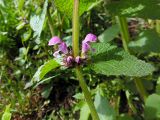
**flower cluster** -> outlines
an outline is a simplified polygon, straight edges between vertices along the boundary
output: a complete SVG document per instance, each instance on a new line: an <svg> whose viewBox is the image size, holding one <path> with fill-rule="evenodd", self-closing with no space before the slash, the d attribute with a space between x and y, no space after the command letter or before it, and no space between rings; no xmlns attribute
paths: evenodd
<svg viewBox="0 0 160 120"><path fill-rule="evenodd" d="M78 65L84 62L84 59L85 61L87 57L87 53L89 50L93 50L90 45L91 42L97 42L97 38L94 34L90 33L88 34L87 34L85 38L82 42L81 56L82 57L78 56L75 58L73 57L72 52L73 51L69 50L65 42L62 41L59 37L55 36L52 38L50 40L48 44L49 46L53 46L56 45L57 47L57 51L56 49L53 55L55 58L62 58L63 60L62 65L64 65L68 67L70 67L74 65L74 64L78 64Z"/></svg>

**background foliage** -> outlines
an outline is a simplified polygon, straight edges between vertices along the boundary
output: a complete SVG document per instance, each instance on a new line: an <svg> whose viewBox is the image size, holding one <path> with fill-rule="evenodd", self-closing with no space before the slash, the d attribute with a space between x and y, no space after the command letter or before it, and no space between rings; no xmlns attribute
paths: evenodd
<svg viewBox="0 0 160 120"><path fill-rule="evenodd" d="M52 52L53 48L47 46L49 39L54 35L59 35L71 48L72 42L72 22L73 0L0 0L0 118L7 120L11 119L16 120L31 120L35 119L46 120L73 120L88 120L92 119L87 105L84 100L84 95L83 95L76 77L72 68L67 69L62 67L53 59ZM91 44L97 51L89 53L90 59L88 64L83 66L84 77L91 91L95 106L101 120L144 120L156 120L160 119L160 73L160 26L159 13L160 1L156 0L152 1L148 0L108 0L80 0L80 40L83 40L86 34L91 32L98 36L99 43ZM126 20L126 27L128 34L129 41L127 43L129 53L123 49L123 44L124 40L121 26L115 16L121 17ZM141 84L147 93L145 101L143 98L144 91L139 90L135 81L141 81Z"/></svg>

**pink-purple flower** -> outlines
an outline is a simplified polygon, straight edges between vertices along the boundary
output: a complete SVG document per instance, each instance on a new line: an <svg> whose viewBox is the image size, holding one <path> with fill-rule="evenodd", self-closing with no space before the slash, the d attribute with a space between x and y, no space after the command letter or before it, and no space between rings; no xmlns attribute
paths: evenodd
<svg viewBox="0 0 160 120"><path fill-rule="evenodd" d="M56 58L61 58L62 56L64 64L65 65L69 67L74 65L72 64L78 64L78 65L82 63L85 59L86 61L86 55L89 50L93 50L92 49L90 44L93 42L97 42L97 36L91 33L90 33L88 34L87 34L85 38L82 42L81 56L82 57L78 56L74 58L73 57L72 53L68 48L65 42L64 42L57 36L51 38L48 44L49 46L58 45L58 47L56 51L54 52L53 56Z"/></svg>
<svg viewBox="0 0 160 120"><path fill-rule="evenodd" d="M97 36L91 33L89 33L89 35L88 33L83 41L84 43L88 43L87 42L89 43L92 42L96 42L97 40Z"/></svg>
<svg viewBox="0 0 160 120"><path fill-rule="evenodd" d="M90 48L90 47L89 43L85 42L87 43L83 42L82 43L82 53L86 53Z"/></svg>
<svg viewBox="0 0 160 120"><path fill-rule="evenodd" d="M73 64L71 63L75 60L74 59L72 56L68 56L66 60L68 64Z"/></svg>
<svg viewBox="0 0 160 120"><path fill-rule="evenodd" d="M69 53L68 52L68 49L66 44L67 43L63 42L57 47L59 47L59 51L60 51L65 54Z"/></svg>
<svg viewBox="0 0 160 120"><path fill-rule="evenodd" d="M87 34L85 38L82 42L82 57L86 58L84 57L86 57L86 53L90 50L92 50L90 44L92 42L97 42L97 38L96 35L95 35L91 33Z"/></svg>
<svg viewBox="0 0 160 120"><path fill-rule="evenodd" d="M48 44L49 46L58 45L58 51L54 51L56 52L53 54L55 58L57 56L59 52L61 52L65 54L69 53L68 52L68 49L66 43L61 40L58 36L55 36L51 38Z"/></svg>
<svg viewBox="0 0 160 120"><path fill-rule="evenodd" d="M51 38L48 44L50 46L62 43L61 39L57 36L55 36Z"/></svg>

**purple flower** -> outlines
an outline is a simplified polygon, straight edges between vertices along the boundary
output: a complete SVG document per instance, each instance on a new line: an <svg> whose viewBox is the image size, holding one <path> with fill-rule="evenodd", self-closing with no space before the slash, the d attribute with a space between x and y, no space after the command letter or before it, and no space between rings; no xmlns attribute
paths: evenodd
<svg viewBox="0 0 160 120"><path fill-rule="evenodd" d="M96 42L97 40L97 36L91 33L89 33L89 35L88 33L83 41L85 43Z"/></svg>
<svg viewBox="0 0 160 120"><path fill-rule="evenodd" d="M86 53L90 48L90 45L87 43L82 43L82 53Z"/></svg>
<svg viewBox="0 0 160 120"><path fill-rule="evenodd" d="M66 60L67 64L70 65L71 65L74 60L72 56L68 56Z"/></svg>
<svg viewBox="0 0 160 120"><path fill-rule="evenodd" d="M78 56L75 58L75 62L79 64L80 64L81 60L80 56Z"/></svg>
<svg viewBox="0 0 160 120"><path fill-rule="evenodd" d="M84 56L84 53L89 52L87 51L91 49L90 44L92 42L96 42L97 40L97 39L96 35L95 35L91 33L90 33L88 34L87 34L85 38L82 42L82 53Z"/></svg>
<svg viewBox="0 0 160 120"><path fill-rule="evenodd" d="M55 36L51 38L48 44L50 46L55 45L63 42L61 40L58 36Z"/></svg>
<svg viewBox="0 0 160 120"><path fill-rule="evenodd" d="M90 49L90 51L94 51L94 49L92 49L90 45L92 42L96 42L97 40L97 39L96 35L95 35L91 33L87 34L85 38L82 42L82 51L81 56L82 57L78 56L74 58L73 59L72 53L73 55L72 50L68 49L68 48L65 42L64 42L57 36L52 37L48 44L50 46L54 45L58 45L58 50L55 51L53 55L60 64L65 66L68 67L72 67L74 65L81 65L81 63L85 63L86 57L87 59L87 54L86 54Z"/></svg>
<svg viewBox="0 0 160 120"><path fill-rule="evenodd" d="M59 51L60 51L65 54L69 53L68 52L68 49L66 44L67 43L63 42L59 45Z"/></svg>

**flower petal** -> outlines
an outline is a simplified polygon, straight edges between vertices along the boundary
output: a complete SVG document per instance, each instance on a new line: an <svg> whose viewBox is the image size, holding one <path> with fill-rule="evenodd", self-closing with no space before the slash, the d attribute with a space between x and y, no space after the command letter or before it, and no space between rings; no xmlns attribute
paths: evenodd
<svg viewBox="0 0 160 120"><path fill-rule="evenodd" d="M63 42L61 40L58 36L55 36L51 38L48 44L50 46L55 45Z"/></svg>
<svg viewBox="0 0 160 120"><path fill-rule="evenodd" d="M83 41L84 43L91 42L96 42L97 40L97 36L91 33L89 33L89 35L88 33Z"/></svg>
<svg viewBox="0 0 160 120"><path fill-rule="evenodd" d="M65 54L69 53L68 52L68 49L66 44L67 43L63 42L59 45L59 51L60 51Z"/></svg>
<svg viewBox="0 0 160 120"><path fill-rule="evenodd" d="M82 53L86 53L90 48L90 45L87 43L82 43Z"/></svg>
<svg viewBox="0 0 160 120"><path fill-rule="evenodd" d="M61 51L56 51L56 53L55 51L53 55L55 58L59 58L60 57L60 53L59 52Z"/></svg>

